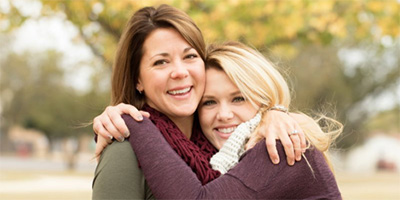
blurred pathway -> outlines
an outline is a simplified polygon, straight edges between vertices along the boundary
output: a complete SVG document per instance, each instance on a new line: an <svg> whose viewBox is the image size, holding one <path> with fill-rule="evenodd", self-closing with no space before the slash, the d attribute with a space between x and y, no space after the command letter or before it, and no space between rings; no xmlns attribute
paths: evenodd
<svg viewBox="0 0 400 200"><path fill-rule="evenodd" d="M49 194L58 199L65 199L62 195L82 194L87 196L91 194L91 189L94 171L95 167L95 163L89 159L78 162L76 170L70 171L66 170L66 164L60 161L56 161L11 157L0 157L0 199L29 199L31 197ZM41 198L32 198L36 200Z"/></svg>

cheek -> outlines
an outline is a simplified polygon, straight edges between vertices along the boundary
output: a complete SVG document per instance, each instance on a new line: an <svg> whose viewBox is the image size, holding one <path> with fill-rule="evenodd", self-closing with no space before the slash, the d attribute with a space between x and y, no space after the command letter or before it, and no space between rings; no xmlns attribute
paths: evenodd
<svg viewBox="0 0 400 200"><path fill-rule="evenodd" d="M244 122L249 120L253 118L256 114L258 110L253 107L253 106L249 104L250 105L244 105L239 108L238 109L239 112L236 112L238 117L239 115L241 120L243 122Z"/></svg>
<svg viewBox="0 0 400 200"><path fill-rule="evenodd" d="M200 125L202 129L206 127L204 126L208 123L206 122L207 120L206 112L201 107L199 107L198 112L198 114Z"/></svg>
<svg viewBox="0 0 400 200"><path fill-rule="evenodd" d="M141 79L144 86L149 90L151 90L164 89L167 80L168 80L166 75L167 73L168 72L163 73L157 72L148 72L144 74L143 75ZM156 80L158 81L153 81Z"/></svg>
<svg viewBox="0 0 400 200"><path fill-rule="evenodd" d="M209 132L212 127L213 121L213 112L211 110L207 109L205 109L199 108L199 119L200 125L204 133Z"/></svg>
<svg viewBox="0 0 400 200"><path fill-rule="evenodd" d="M205 78L206 78L205 74L205 70L204 63L200 62L203 64L199 64L192 69L192 75L194 78L198 83L200 85L204 88L203 89L204 91L205 82Z"/></svg>

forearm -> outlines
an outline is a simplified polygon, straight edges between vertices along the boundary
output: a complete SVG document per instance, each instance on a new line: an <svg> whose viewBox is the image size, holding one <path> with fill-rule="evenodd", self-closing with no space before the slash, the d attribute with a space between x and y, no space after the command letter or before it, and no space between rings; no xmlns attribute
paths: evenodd
<svg viewBox="0 0 400 200"><path fill-rule="evenodd" d="M141 122L137 122L133 120L128 116L123 116L126 123L131 134L129 140L138 158L144 174L153 193L156 198L179 199L214 198L245 198L248 193L248 189L243 183L232 176L226 175L215 180L203 186L193 171L176 153L168 144L156 127L152 124L150 120L146 119ZM237 195L242 194L242 196Z"/></svg>

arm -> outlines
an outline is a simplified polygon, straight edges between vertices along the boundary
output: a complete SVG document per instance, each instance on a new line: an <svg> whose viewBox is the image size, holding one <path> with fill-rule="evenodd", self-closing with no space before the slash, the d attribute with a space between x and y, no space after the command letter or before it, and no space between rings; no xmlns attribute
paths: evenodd
<svg viewBox="0 0 400 200"><path fill-rule="evenodd" d="M264 138L266 138L266 145L268 150L269 156L273 163L278 164L280 161L276 146L275 140L280 139L284 145L288 163L290 165L294 165L294 160L301 161L301 154L306 146L304 134L297 122L287 113L275 110L270 110L264 115L258 131L253 134L246 145L246 149L250 149L259 141ZM128 114L138 121L140 121L144 118L141 116L149 117L149 113L142 111L138 111L134 106L127 104L121 103L115 106L108 106L102 114L94 118L93 123L93 129L95 133L99 135L96 145L95 155L99 156L103 150L111 143L114 137L117 141L124 141L124 137L128 137L130 133L121 116L121 114ZM287 134L294 130L299 130L299 134L294 136L289 137Z"/></svg>
<svg viewBox="0 0 400 200"><path fill-rule="evenodd" d="M156 198L177 199L215 198L221 198L238 197L239 194L241 198L246 198L249 193L249 188L245 187L242 182L238 181L235 177L229 176L223 176L224 179L215 180L203 186L195 174L191 169L176 153L168 144L158 130L149 119L145 118L142 122L137 122L125 114L123 117L131 133L129 140L138 158L146 178L153 193Z"/></svg>
<svg viewBox="0 0 400 200"><path fill-rule="evenodd" d="M153 193L156 198L177 199L225 199L238 198L242 199L259 198L271 198L275 199L290 198L301 198L316 197L320 198L329 197L340 197L335 180L327 165L323 160L323 156L320 152L311 150L307 151L306 155L311 158L310 163L314 168L316 180L304 159L294 166L290 167L284 162L275 165L268 159L261 159L267 156L266 146L262 142L258 143L255 147L247 151L238 165L222 176L204 185L198 180L195 174L177 154L171 148L150 120L146 119L141 122L136 122L128 116L123 117L131 132L131 136L129 140L141 164L143 172ZM285 157L281 143L277 142L280 159L285 161ZM316 164L314 157L315 152L319 157L320 164Z"/></svg>
<svg viewBox="0 0 400 200"><path fill-rule="evenodd" d="M103 153L96 169L92 187L93 187L92 196L93 199L149 199L153 198L150 190L145 181L143 174L139 168L135 154L133 152L131 147L128 142L114 142ZM122 169L120 170L114 170L116 169Z"/></svg>
<svg viewBox="0 0 400 200"><path fill-rule="evenodd" d="M244 199L254 197L254 189L248 185L247 180L260 179L260 171L262 171L262 180L264 180L261 185L267 184L268 176L274 173L274 170L267 170L269 165L274 165L267 159L255 159L247 156L246 159L253 160L253 163L246 161L237 165L238 169L245 169L254 173L246 173L245 181L239 179L237 175L233 175L229 172L225 175L203 186L189 166L177 155L167 143L156 127L152 124L150 120L145 119L141 122L137 122L125 114L123 117L131 133L129 140L137 156L142 167L143 172L153 193L156 198L178 199L215 198L240 198ZM265 154L262 156L266 156L265 146L263 146ZM254 160L260 161L254 163Z"/></svg>

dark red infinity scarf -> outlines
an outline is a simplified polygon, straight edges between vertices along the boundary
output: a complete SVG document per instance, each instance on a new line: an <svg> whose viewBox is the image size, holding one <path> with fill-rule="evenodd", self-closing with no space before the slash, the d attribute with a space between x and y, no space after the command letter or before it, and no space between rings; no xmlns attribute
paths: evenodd
<svg viewBox="0 0 400 200"><path fill-rule="evenodd" d="M143 106L143 110L149 112L151 121L153 122L163 135L166 140L169 144L193 170L203 185L211 181L220 176L220 171L214 171L209 163L210 158L214 155L217 151L213 145L206 138L201 131L200 127L196 121L193 127L192 134L190 140L186 137L172 121L165 115L161 113L147 105Z"/></svg>

